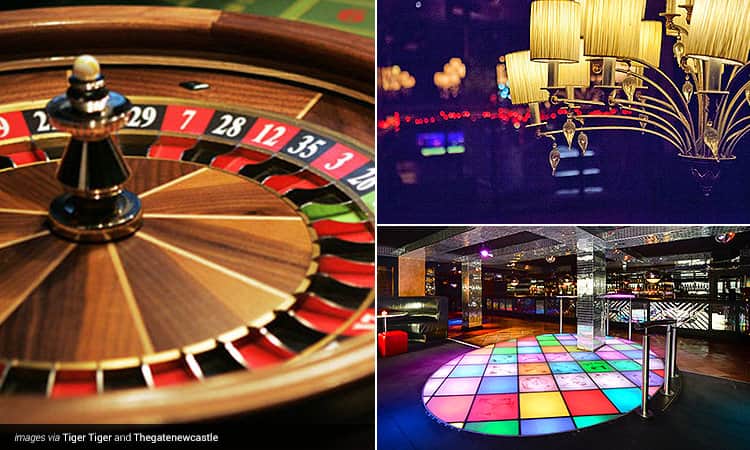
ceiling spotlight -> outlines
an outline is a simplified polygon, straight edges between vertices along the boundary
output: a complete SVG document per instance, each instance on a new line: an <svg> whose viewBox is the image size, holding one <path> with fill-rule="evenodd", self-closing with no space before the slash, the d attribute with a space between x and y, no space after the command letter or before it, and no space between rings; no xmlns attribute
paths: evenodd
<svg viewBox="0 0 750 450"><path fill-rule="evenodd" d="M549 263L554 263L556 261L556 257L554 255L550 255L545 258L548 264Z"/></svg>
<svg viewBox="0 0 750 450"><path fill-rule="evenodd" d="M514 277L510 280L509 284L513 287L514 287L518 286L520 282L518 278Z"/></svg>
<svg viewBox="0 0 750 450"><path fill-rule="evenodd" d="M486 258L493 257L492 253L488 250L487 249L483 249L481 250L480 251L480 255L482 258Z"/></svg>
<svg viewBox="0 0 750 450"><path fill-rule="evenodd" d="M573 284L574 280L573 279L570 275L565 275L562 280L562 285L566 287L567 287Z"/></svg>
<svg viewBox="0 0 750 450"><path fill-rule="evenodd" d="M645 276L645 280L650 284L655 284L661 281L661 276L658 272L654 271L648 271Z"/></svg>
<svg viewBox="0 0 750 450"><path fill-rule="evenodd" d="M723 244L727 244L733 240L735 238L736 234L735 232L727 232L725 233L719 234L715 236L715 240L719 243Z"/></svg>

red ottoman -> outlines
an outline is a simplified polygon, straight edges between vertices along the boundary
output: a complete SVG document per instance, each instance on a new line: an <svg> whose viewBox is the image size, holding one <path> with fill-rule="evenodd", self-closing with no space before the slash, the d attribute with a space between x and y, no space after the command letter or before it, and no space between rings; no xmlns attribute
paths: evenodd
<svg viewBox="0 0 750 450"><path fill-rule="evenodd" d="M381 356L391 356L407 352L408 348L408 336L405 331L396 330L392 331L382 332L378 334L378 349Z"/></svg>

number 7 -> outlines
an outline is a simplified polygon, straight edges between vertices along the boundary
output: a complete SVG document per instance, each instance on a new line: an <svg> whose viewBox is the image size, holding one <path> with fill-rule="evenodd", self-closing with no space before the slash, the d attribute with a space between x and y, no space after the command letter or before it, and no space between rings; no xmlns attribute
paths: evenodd
<svg viewBox="0 0 750 450"><path fill-rule="evenodd" d="M183 111L182 116L186 118L180 127L180 130L184 130L195 116L197 112L196 110L187 109Z"/></svg>

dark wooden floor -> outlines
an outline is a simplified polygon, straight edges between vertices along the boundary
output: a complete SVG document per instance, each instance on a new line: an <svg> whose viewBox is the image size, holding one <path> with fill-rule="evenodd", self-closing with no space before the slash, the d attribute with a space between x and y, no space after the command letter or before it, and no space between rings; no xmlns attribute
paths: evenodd
<svg viewBox="0 0 750 450"><path fill-rule="evenodd" d="M678 335L678 366L680 370L746 382L750 382L750 346L747 341L712 340L682 336ZM450 326L449 337L480 346L484 346L523 336L560 332L558 323L501 317L486 317L482 330L462 331L460 326ZM664 351L664 335L654 335L651 345L654 352L663 357ZM611 334L622 337L627 337L627 330L623 330L611 328ZM575 325L565 323L563 332L572 333L576 332ZM633 340L640 343L643 336L634 332Z"/></svg>

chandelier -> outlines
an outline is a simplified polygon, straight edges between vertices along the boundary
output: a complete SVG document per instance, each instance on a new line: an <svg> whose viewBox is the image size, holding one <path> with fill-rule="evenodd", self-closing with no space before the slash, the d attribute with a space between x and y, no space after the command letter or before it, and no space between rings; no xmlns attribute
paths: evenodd
<svg viewBox="0 0 750 450"><path fill-rule="evenodd" d="M630 130L659 137L676 149L679 156L693 162L691 170L696 178L709 184L718 177L718 162L735 159L734 151L738 143L750 130L750 116L746 113L750 100L750 69L747 63L750 50L750 2L746 0L666 0L664 18L664 34L675 39L673 53L685 78L673 81L661 68L662 22L645 20L646 0L536 0L531 3L530 28L530 49L505 55L513 104L528 104L530 111L529 127L536 127L537 136L550 138L552 142L549 160L553 175L560 161L557 139L561 135L571 150L575 142L584 156L589 144L588 132L599 131ZM547 103L566 110L557 124L542 122L539 103ZM704 192L707 196L711 187L704 186Z"/></svg>

